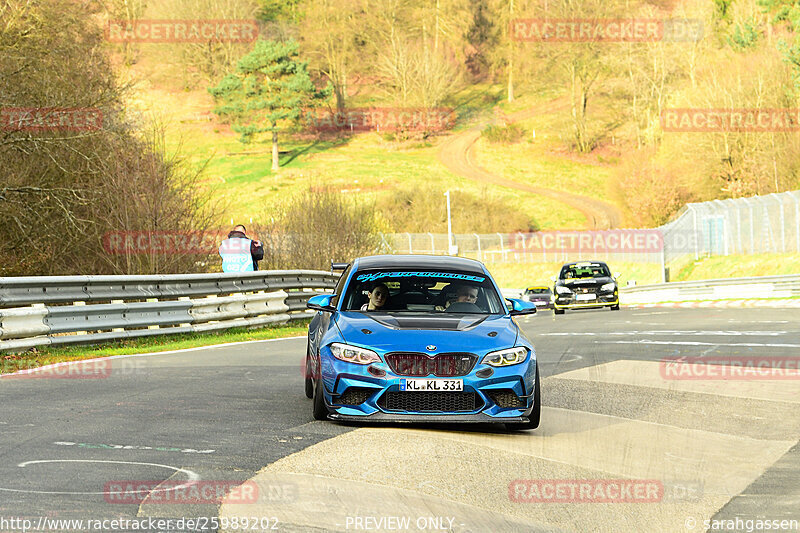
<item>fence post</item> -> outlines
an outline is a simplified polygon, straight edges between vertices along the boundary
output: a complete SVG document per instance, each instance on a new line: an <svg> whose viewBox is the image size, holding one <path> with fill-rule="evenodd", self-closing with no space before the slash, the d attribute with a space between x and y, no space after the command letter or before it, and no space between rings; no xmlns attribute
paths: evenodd
<svg viewBox="0 0 800 533"><path fill-rule="evenodd" d="M798 198L798 193L792 192L794 193L790 193L794 201L795 205L795 215L796 237L796 252L800 254L800 201Z"/></svg>
<svg viewBox="0 0 800 533"><path fill-rule="evenodd" d="M741 198L749 208L750 212L750 254L755 254L754 227L754 209L750 202L748 198Z"/></svg>
<svg viewBox="0 0 800 533"><path fill-rule="evenodd" d="M717 199L713 201L720 211L723 223L723 255L729 255L729 225L730 227L729 220L728 211L725 205L722 200Z"/></svg>
<svg viewBox="0 0 800 533"><path fill-rule="evenodd" d="M428 232L429 237L430 235L431 243L431 253L435 255L435 248L434 237L432 233Z"/></svg>
<svg viewBox="0 0 800 533"><path fill-rule="evenodd" d="M693 229L695 237L699 236L698 235L697 214L692 204L689 204L688 207L692 212L693 218ZM695 260L699 260L699 238L695 242Z"/></svg>
<svg viewBox="0 0 800 533"><path fill-rule="evenodd" d="M742 219L741 214L741 208L735 200L731 200L733 205L736 207L737 217L737 237L738 249L739 253L744 253L744 249L742 241L741 232Z"/></svg>
<svg viewBox="0 0 800 533"><path fill-rule="evenodd" d="M477 233L473 233L473 234L476 238L477 245L478 259L478 260L482 262L483 261L481 248L480 237Z"/></svg>
<svg viewBox="0 0 800 533"><path fill-rule="evenodd" d="M785 223L785 218L783 202L782 198L776 194L775 197L779 203L780 211L780 219L782 252L785 253L786 251L786 246Z"/></svg>
<svg viewBox="0 0 800 533"><path fill-rule="evenodd" d="M407 232L406 234L408 238L408 240L409 254L413 254L412 241L410 233Z"/></svg>
<svg viewBox="0 0 800 533"><path fill-rule="evenodd" d="M501 233L498 232L497 234L500 240L500 248L503 259L503 261L507 261L507 253L504 247L503 237Z"/></svg>

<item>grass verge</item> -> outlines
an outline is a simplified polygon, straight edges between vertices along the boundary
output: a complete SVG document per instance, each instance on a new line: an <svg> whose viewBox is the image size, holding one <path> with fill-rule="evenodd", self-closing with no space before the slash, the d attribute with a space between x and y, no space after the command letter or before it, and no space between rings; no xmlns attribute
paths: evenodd
<svg viewBox="0 0 800 533"><path fill-rule="evenodd" d="M783 254L773 253L766 254L716 256L703 258L697 261L691 261L676 268L676 273L670 281L681 281L746 277L800 274L800 254L796 253Z"/></svg>
<svg viewBox="0 0 800 533"><path fill-rule="evenodd" d="M200 334L184 334L168 335L152 338L130 339L90 346L50 346L30 349L23 352L7 354L0 354L0 373L3 374L60 362L72 361L119 355L159 352L245 341L263 340L305 335L309 324L309 319L302 319L283 325L274 325L256 329L234 328L225 331Z"/></svg>

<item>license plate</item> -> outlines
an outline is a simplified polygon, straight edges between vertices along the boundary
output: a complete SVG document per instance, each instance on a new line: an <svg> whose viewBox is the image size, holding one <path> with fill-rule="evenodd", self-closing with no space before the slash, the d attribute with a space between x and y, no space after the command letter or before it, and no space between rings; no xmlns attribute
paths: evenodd
<svg viewBox="0 0 800 533"><path fill-rule="evenodd" d="M400 378L400 391L463 391L463 380L449 379L416 379Z"/></svg>
<svg viewBox="0 0 800 533"><path fill-rule="evenodd" d="M597 298L595 294L577 294L576 296L576 300L581 301L593 301Z"/></svg>

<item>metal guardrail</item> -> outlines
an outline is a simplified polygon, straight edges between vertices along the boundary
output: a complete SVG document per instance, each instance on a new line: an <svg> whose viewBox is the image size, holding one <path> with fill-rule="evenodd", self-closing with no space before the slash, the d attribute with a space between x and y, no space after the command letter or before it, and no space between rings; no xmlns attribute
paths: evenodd
<svg viewBox="0 0 800 533"><path fill-rule="evenodd" d="M286 322L311 315L304 307L309 297L321 292L330 292L339 276L328 272L301 270L297 271L271 271L231 274L211 274L112 276L0 277L0 351L17 350L46 345L94 343L129 338L182 333L194 333Z"/></svg>
<svg viewBox="0 0 800 533"><path fill-rule="evenodd" d="M689 301L735 299L770 298L788 298L800 296L800 275L787 275L785 276L771 276L676 282L624 288L620 290L622 303L627 304L650 303L673 301Z"/></svg>

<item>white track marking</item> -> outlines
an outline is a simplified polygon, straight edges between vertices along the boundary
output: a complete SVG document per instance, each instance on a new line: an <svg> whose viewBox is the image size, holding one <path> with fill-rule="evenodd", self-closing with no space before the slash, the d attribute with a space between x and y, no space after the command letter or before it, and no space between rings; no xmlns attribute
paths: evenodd
<svg viewBox="0 0 800 533"><path fill-rule="evenodd" d="M537 334L534 336L598 336L602 335L617 336L721 336L770 336L795 335L800 335L800 332L780 331L748 331L726 330L651 330L644 331L633 330L626 331L590 332L556 332Z"/></svg>
<svg viewBox="0 0 800 533"><path fill-rule="evenodd" d="M30 373L76 364L83 364L107 360L130 358L147 357L170 354L190 352L194 351L228 347L247 344L302 339L307 338L304 336L296 336L294 337L288 337L248 341L241 341L230 343L212 345L181 349L157 352L153 352L138 354L129 354L78 360L61 362L34 368L21 370L13 373L4 374L0 374L0 378Z"/></svg>
<svg viewBox="0 0 800 533"><path fill-rule="evenodd" d="M17 465L19 467L24 468L30 465L46 463L97 463L120 464L155 467L163 468L186 474L187 478L187 482L181 485L164 489L158 489L134 491L130 493L142 493L165 492L194 485L201 478L198 474L190 470L161 464L151 463L122 461L78 459L69 459L57 460L36 460L24 462ZM41 494L68 495L104 495L109 493L105 491L93 492L44 491L14 489L4 488L0 487L0 491L18 493Z"/></svg>
<svg viewBox="0 0 800 533"><path fill-rule="evenodd" d="M593 341L598 344L630 344L653 345L672 345L695 346L724 346L729 347L733 346L744 347L783 347L800 348L800 344L784 343L714 343L694 341L655 341L646 339L635 341Z"/></svg>

